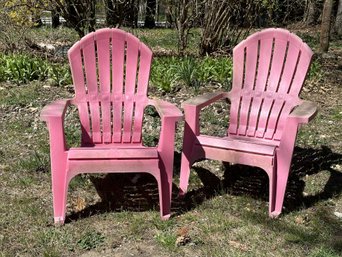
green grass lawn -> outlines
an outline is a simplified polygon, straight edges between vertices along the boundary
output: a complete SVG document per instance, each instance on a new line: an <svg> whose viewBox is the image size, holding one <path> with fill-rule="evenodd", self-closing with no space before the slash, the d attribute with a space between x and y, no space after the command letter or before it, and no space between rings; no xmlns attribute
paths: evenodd
<svg viewBox="0 0 342 257"><path fill-rule="evenodd" d="M39 119L39 114L43 106L56 99L73 97L73 90L68 86L53 86L47 81L34 81L19 85L9 82L0 82L0 256L302 256L342 256L342 220L333 213L342 213L342 108L341 103L342 87L338 79L341 75L337 61L317 58L317 70L306 82L301 97L319 103L319 113L315 120L302 128L298 136L286 197L283 214L277 219L269 219L268 214L268 185L266 172L249 167L235 166L213 161L203 161L195 164L191 174L189 193L183 198L177 197L180 155L184 122L179 123L176 138L175 168L172 212L173 216L167 222L159 219L157 186L152 177L143 174L134 184L135 175L114 174L110 175L81 175L72 180L68 193L67 222L64 226L54 227L53 223L48 134L46 127ZM175 82L174 90L165 92L152 83L150 95L175 103L179 108L181 102L194 95L226 89L226 84L216 79L211 79L197 88L180 79ZM229 119L227 103L219 102L205 109L200 118L208 122L201 124L201 132L208 134L222 135ZM166 35L176 35L172 30L141 30L134 32L153 47L176 50L175 39L166 40ZM76 109L70 109L65 120L68 145L77 145L80 135ZM144 143L154 145L158 136L159 121L152 110L147 110ZM72 42L74 38L68 39L70 31L55 35L51 30L35 30L33 38L44 38L47 32L53 38ZM341 47L333 47L331 51L341 58ZM215 59L221 66L223 62Z"/></svg>

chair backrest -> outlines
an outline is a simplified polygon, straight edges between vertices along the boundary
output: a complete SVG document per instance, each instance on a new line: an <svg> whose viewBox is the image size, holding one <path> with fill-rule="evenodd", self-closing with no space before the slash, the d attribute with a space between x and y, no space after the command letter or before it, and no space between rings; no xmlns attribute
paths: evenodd
<svg viewBox="0 0 342 257"><path fill-rule="evenodd" d="M230 112L230 122L228 130L229 135L241 137L249 137L263 139L269 141L280 141L286 118L291 111L300 101L298 96L301 89L311 62L312 52L310 48L297 36L284 29L266 29L252 35L235 47L233 51L233 83L231 92L232 100Z"/></svg>
<svg viewBox="0 0 342 257"><path fill-rule="evenodd" d="M74 101L78 107L82 130L82 145L121 143L141 144L141 139L143 113L147 100L147 92L150 69L152 57L152 51L134 36L128 33L118 29L101 29L87 35L73 45L68 54L72 75L76 95Z"/></svg>

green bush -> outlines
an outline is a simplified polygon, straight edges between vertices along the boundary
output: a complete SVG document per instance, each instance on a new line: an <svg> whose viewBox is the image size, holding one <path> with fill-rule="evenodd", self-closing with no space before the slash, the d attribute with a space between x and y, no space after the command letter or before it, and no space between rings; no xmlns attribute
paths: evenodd
<svg viewBox="0 0 342 257"><path fill-rule="evenodd" d="M207 56L201 61L199 72L199 78L202 83L212 82L216 82L221 84L222 85L228 90L232 77L232 73L233 67L231 58L223 57L212 58Z"/></svg>
<svg viewBox="0 0 342 257"><path fill-rule="evenodd" d="M24 54L11 54L9 55L0 55L0 81L9 81L17 84L18 85L30 82L31 81L38 80L42 81L48 79L51 84L56 85L65 85L71 83L71 78L69 68L65 66L61 66L56 64L52 64L46 60Z"/></svg>
<svg viewBox="0 0 342 257"><path fill-rule="evenodd" d="M155 58L152 66L151 79L152 84L162 91L170 91L173 86L181 84L187 87L193 87L196 89L201 86L211 82L219 83L228 90L230 85L232 74L232 59L225 57L214 58L209 56L204 58L199 58L187 57L183 58L169 57L163 57Z"/></svg>
<svg viewBox="0 0 342 257"><path fill-rule="evenodd" d="M176 66L178 67L175 71L175 80L184 84L188 87L193 87L197 90L200 84L199 77L200 70L199 72L200 66L199 62L195 59L193 58L186 58L179 61L181 62Z"/></svg>
<svg viewBox="0 0 342 257"><path fill-rule="evenodd" d="M65 66L57 65L51 65L49 69L49 76L48 74L50 84L54 85L55 86L61 86L65 85L72 84L71 72L70 71L69 65L63 65Z"/></svg>
<svg viewBox="0 0 342 257"><path fill-rule="evenodd" d="M158 57L154 59L151 72L151 83L160 90L168 92L174 87L181 85L188 87L193 87L197 89L202 86L212 82L221 84L225 89L229 89L232 73L232 59L225 57L221 57L215 58L211 57L199 58L187 57L183 58L177 57ZM20 85L34 80L38 80L42 81L47 80L51 85L60 86L72 83L71 75L69 65L54 64L46 60L24 54L12 54L10 55L0 55L0 81L9 81Z"/></svg>
<svg viewBox="0 0 342 257"><path fill-rule="evenodd" d="M170 91L176 82L175 75L175 65L178 61L176 58L172 57L169 57L165 58L156 58L154 59L151 71L151 81L154 86L163 91Z"/></svg>
<svg viewBox="0 0 342 257"><path fill-rule="evenodd" d="M2 66L3 72L2 71L3 80L8 80L13 82L17 84L27 83L29 81L38 80L42 80L47 79L49 66L46 61L36 58L25 55L10 54L12 55L5 55L1 56L0 61L0 65Z"/></svg>
<svg viewBox="0 0 342 257"><path fill-rule="evenodd" d="M1 62L0 63L0 82L7 80L5 78L5 69Z"/></svg>
<svg viewBox="0 0 342 257"><path fill-rule="evenodd" d="M308 76L309 79L315 79L320 80L323 76L323 70L320 61L318 59L314 59L316 60L313 60L309 69Z"/></svg>

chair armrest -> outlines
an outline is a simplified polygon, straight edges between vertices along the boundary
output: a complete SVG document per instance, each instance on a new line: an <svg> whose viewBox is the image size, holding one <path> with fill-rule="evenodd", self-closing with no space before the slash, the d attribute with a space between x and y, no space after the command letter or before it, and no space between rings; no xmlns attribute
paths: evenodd
<svg viewBox="0 0 342 257"><path fill-rule="evenodd" d="M148 104L153 106L157 109L156 110L160 116L161 120L162 120L165 118L172 118L176 120L174 121L179 121L182 119L183 115L182 113L175 105L165 101L161 100L157 100L153 99L148 101Z"/></svg>
<svg viewBox="0 0 342 257"><path fill-rule="evenodd" d="M161 120L161 128L159 141L158 146L158 151L160 155L163 162L167 162L173 160L174 148L175 132L176 126L176 122L181 120L183 116L182 112L174 105L165 101L159 100L153 100L148 100L148 104L154 106L160 116Z"/></svg>
<svg viewBox="0 0 342 257"><path fill-rule="evenodd" d="M187 134L199 135L200 131L199 126L199 116L201 109L209 105L214 102L225 98L229 98L231 94L224 92L217 92L215 93L210 93L195 97L188 100L182 103L182 108L184 109L185 121L185 130Z"/></svg>
<svg viewBox="0 0 342 257"><path fill-rule="evenodd" d="M317 112L317 105L314 103L310 101L303 101L301 104L296 107L295 108L289 115L288 118L292 120L293 119L297 121L299 123L307 123L313 119L316 116Z"/></svg>
<svg viewBox="0 0 342 257"><path fill-rule="evenodd" d="M227 98L227 93L223 92L218 92L214 93L210 93L199 96L189 99L182 103L182 108L186 108L188 106L192 106L197 108L195 109L201 109L220 99Z"/></svg>
<svg viewBox="0 0 342 257"><path fill-rule="evenodd" d="M47 105L43 108L40 115L40 119L43 121L47 122L52 118L61 118L63 119L67 108L70 104L70 99L65 99L61 100L58 100Z"/></svg>
<svg viewBox="0 0 342 257"><path fill-rule="evenodd" d="M64 153L67 149L64 130L64 116L67 108L70 104L71 99L64 99L62 100L58 100L44 107L40 115L41 120L47 122L49 132L50 142L50 149L51 159L54 159L53 156L60 156L60 153Z"/></svg>
<svg viewBox="0 0 342 257"><path fill-rule="evenodd" d="M282 155L281 160L288 159L284 162L290 162L294 147L297 133L300 123L307 123L314 118L317 113L317 106L315 103L308 101L302 101L301 104L296 107L289 115L287 119L286 123L280 142L279 147L278 154Z"/></svg>

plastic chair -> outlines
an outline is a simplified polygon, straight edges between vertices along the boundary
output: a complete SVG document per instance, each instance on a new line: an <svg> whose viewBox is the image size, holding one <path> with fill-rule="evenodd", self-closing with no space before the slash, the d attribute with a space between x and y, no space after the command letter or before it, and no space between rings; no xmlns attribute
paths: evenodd
<svg viewBox="0 0 342 257"><path fill-rule="evenodd" d="M68 54L76 96L72 99L60 100L45 107L41 113L41 120L46 121L49 130L54 218L55 223L64 223L65 218L68 184L73 177L81 173L139 172L146 172L152 174L156 179L158 184L160 204L160 211L162 219L168 219L170 215L173 169L175 125L181 118L183 114L173 105L164 101L152 100L147 97L147 91L152 55L152 51L134 36L119 29L102 29L89 34L73 45ZM160 135L158 147L146 147L142 145L142 125L144 108L149 105L154 106L160 116L162 125ZM65 112L69 104L77 105L82 131L81 146L68 149L66 144L63 125Z"/></svg>
<svg viewBox="0 0 342 257"><path fill-rule="evenodd" d="M314 103L301 100L298 96L301 89L311 61L312 53L311 49L297 36L284 29L266 29L252 35L235 47L233 51L233 76L232 89L229 93L219 92L193 98L183 103L185 114L185 126L180 178L180 195L185 194L187 190L191 165L196 161L204 158L263 168L267 173L269 178L269 215L274 218L281 213L298 127L303 123L308 123L316 114L317 108ZM227 136L221 137L202 135L199 129L199 116L201 109L220 99L230 99L230 118Z"/></svg>

